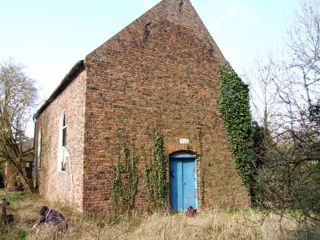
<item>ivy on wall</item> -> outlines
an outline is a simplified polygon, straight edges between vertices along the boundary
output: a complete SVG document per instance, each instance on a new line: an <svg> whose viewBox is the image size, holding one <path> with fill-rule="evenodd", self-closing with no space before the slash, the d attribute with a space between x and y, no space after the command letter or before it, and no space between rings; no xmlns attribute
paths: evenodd
<svg viewBox="0 0 320 240"><path fill-rule="evenodd" d="M124 163L117 163L113 168L112 181L115 209L116 211L123 212L129 212L135 208L135 203L138 187L138 182L139 180L136 166L138 161L134 151L135 150L129 151L128 147L124 147Z"/></svg>
<svg viewBox="0 0 320 240"><path fill-rule="evenodd" d="M163 136L159 134L156 134L153 140L153 156L152 160L150 164L145 165L144 170L144 181L146 186L149 205L150 209L155 209L157 210L165 208L167 206L169 185L167 177L168 163L167 155L165 153Z"/></svg>
<svg viewBox="0 0 320 240"><path fill-rule="evenodd" d="M237 170L242 178L245 185L251 190L252 186L252 175L253 165L252 161L253 151L253 133L251 124L252 120L249 102L249 91L248 87L241 79L233 69L226 69L221 71L219 76L220 82L219 109L222 114L225 126L231 145L233 160Z"/></svg>

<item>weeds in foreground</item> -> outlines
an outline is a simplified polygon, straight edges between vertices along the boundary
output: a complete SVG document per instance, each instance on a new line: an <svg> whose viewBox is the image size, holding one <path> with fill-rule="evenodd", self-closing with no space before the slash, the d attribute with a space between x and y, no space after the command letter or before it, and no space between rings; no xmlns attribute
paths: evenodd
<svg viewBox="0 0 320 240"><path fill-rule="evenodd" d="M174 239L189 240L198 239L205 240L209 239L226 240L230 239L261 240L277 239L282 240L286 239L293 240L297 239L302 240L319 239L320 233L319 227L315 229L301 230L298 223L289 218L282 218L281 231L278 215L270 214L266 217L260 212L248 209L233 211L220 210L202 211L196 216L191 218L182 213L178 214L158 213L152 215L142 214L134 214L130 216L121 216L110 218L95 218L72 212L69 208L65 208L58 204L50 203L46 201L37 195L22 195L11 193L17 197L15 201L12 201L8 212L14 214L15 222L10 225L0 225L0 240L23 239L35 240L39 239L63 239L78 240L82 239L91 240L109 240L113 239L122 240L128 239L133 240L139 239L150 240L158 239L165 240ZM65 235L61 235L46 228L40 228L36 231L31 230L32 226L37 219L39 208L43 205L48 205L62 212L67 219L69 225L69 229ZM6 193L0 192L0 198Z"/></svg>

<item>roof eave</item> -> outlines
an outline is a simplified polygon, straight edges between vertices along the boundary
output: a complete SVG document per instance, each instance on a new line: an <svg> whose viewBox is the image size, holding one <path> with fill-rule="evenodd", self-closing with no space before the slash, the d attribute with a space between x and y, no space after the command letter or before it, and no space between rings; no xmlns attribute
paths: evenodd
<svg viewBox="0 0 320 240"><path fill-rule="evenodd" d="M35 114L34 117L34 119L38 118L43 111L59 96L61 92L63 92L66 87L85 69L85 65L84 60L80 60L75 64L63 79L59 85L51 95L46 101L39 109Z"/></svg>

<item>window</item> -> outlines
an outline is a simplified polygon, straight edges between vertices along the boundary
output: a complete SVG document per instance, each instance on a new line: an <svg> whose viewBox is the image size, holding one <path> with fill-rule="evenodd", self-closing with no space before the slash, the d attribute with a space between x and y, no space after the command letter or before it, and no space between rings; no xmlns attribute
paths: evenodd
<svg viewBox="0 0 320 240"><path fill-rule="evenodd" d="M42 129L39 129L38 134L37 152L37 166L40 171L41 168L41 160L42 154L41 156L42 148Z"/></svg>
<svg viewBox="0 0 320 240"><path fill-rule="evenodd" d="M62 147L66 147L66 137L67 131L66 120L66 116L64 112L63 116L62 127Z"/></svg>
<svg viewBox="0 0 320 240"><path fill-rule="evenodd" d="M58 166L58 170L61 171L65 171L66 169L66 162L68 155L66 148L67 142L67 123L66 114L64 111L63 114L62 113L60 121L59 138L59 149Z"/></svg>

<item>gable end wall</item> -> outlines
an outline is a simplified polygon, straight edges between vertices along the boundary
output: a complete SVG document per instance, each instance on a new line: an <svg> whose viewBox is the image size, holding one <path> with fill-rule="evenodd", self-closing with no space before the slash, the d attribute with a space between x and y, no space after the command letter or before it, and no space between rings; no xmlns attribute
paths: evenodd
<svg viewBox="0 0 320 240"><path fill-rule="evenodd" d="M143 181L143 168L152 158L152 142L155 132L163 133L167 154L180 150L192 150L202 156L198 161L198 197L201 207L240 207L249 205L248 194L231 160L230 147L222 121L218 114L217 97L219 84L218 75L220 69L228 64L196 14L189 1L185 1L185 7L181 16L178 12L177 1L166 0L155 7L86 57L86 63L88 74L85 131L84 190L83 204L86 212L94 212L97 206L109 214L113 208L112 171L114 164L123 161L123 149L127 144L135 149L138 160L139 185L137 199L137 208L146 209L148 205L146 191ZM179 138L187 138L191 141L189 146L179 144ZM151 24L146 31L146 25L149 21Z"/></svg>

